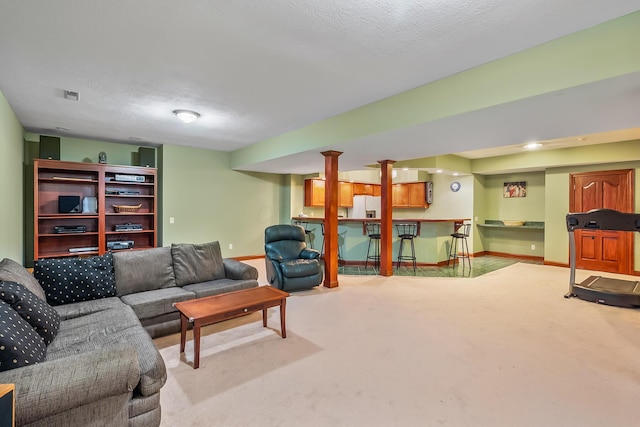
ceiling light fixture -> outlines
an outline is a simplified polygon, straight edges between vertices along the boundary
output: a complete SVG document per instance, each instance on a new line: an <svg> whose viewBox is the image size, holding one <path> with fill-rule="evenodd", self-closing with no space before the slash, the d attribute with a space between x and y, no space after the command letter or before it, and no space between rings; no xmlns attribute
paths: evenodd
<svg viewBox="0 0 640 427"><path fill-rule="evenodd" d="M196 120L200 117L200 114L196 112L188 110L174 110L173 112L182 122L186 123L190 123Z"/></svg>
<svg viewBox="0 0 640 427"><path fill-rule="evenodd" d="M523 147L526 149L533 150L542 147L542 144L540 143L531 143L527 144Z"/></svg>

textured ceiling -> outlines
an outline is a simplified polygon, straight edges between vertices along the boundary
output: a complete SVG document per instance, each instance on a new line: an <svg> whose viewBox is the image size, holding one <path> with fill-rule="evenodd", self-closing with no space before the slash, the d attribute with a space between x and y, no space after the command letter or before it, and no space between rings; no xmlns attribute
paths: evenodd
<svg viewBox="0 0 640 427"><path fill-rule="evenodd" d="M118 0L99 2L72 0L0 0L0 87L26 131L137 144L173 144L232 151L416 87L535 46L640 9L640 1L606 0L465 0L324 0L142 1ZM355 150L365 146L369 155L384 159L412 156L412 140L420 129L399 130L407 139L391 146L383 138L351 141L332 149ZM501 133L494 144L508 145L520 142L523 132L508 122L494 123L490 114L457 118L491 139L491 132ZM289 158L274 159L255 166L253 170L282 173L308 173L317 168L319 154L312 152ZM171 110L182 108L198 111L203 117L188 126L177 121ZM591 132L573 123L567 128L547 132L549 138ZM462 144L446 147L441 154L487 147L469 138ZM340 159L347 169L371 163L370 158L353 154ZM80 92L78 103L63 99L63 89ZM547 108L534 99L534 111ZM441 132L461 127L450 122ZM530 124L540 124L533 115ZM632 90L636 81L626 83ZM589 93L578 94L590 100ZM415 157L425 157L423 150Z"/></svg>

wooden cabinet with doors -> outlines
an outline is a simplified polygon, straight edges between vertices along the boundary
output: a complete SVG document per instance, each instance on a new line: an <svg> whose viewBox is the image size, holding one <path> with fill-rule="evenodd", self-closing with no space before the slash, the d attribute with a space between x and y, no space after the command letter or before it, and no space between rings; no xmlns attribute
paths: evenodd
<svg viewBox="0 0 640 427"><path fill-rule="evenodd" d="M323 207L325 204L325 189L326 185L325 180L319 179L306 179L304 185L304 206L311 207ZM338 207L353 207L353 184L349 182L342 182L338 182Z"/></svg>
<svg viewBox="0 0 640 427"><path fill-rule="evenodd" d="M394 208L425 208L430 206L426 201L426 182L417 182L415 183L392 184L392 204Z"/></svg>
<svg viewBox="0 0 640 427"><path fill-rule="evenodd" d="M324 206L325 196L325 181L320 179L307 179L304 183L304 206L313 207L320 207Z"/></svg>
<svg viewBox="0 0 640 427"><path fill-rule="evenodd" d="M634 212L634 200L633 195L634 169L570 174L570 212L587 212L593 209L611 209L622 212ZM581 229L575 231L576 252L576 268L626 274L633 274L633 234L629 232L591 229Z"/></svg>
<svg viewBox="0 0 640 427"><path fill-rule="evenodd" d="M380 196L381 191L381 187L379 184L361 183L353 183L353 195L363 195L376 196Z"/></svg>
<svg viewBox="0 0 640 427"><path fill-rule="evenodd" d="M155 168L146 168L49 160L34 160L34 259L88 255L100 255L108 251L108 242L117 241L134 242L133 249L145 249L157 246L157 172ZM118 213L113 206L122 207Z"/></svg>
<svg viewBox="0 0 640 427"><path fill-rule="evenodd" d="M353 207L353 199L354 193L353 184L349 182L339 182L338 194L339 198L338 205L340 207Z"/></svg>

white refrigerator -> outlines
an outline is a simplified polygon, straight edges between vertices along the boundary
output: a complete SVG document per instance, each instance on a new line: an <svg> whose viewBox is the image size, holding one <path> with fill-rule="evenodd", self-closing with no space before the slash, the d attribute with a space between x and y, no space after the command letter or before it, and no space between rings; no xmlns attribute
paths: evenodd
<svg viewBox="0 0 640 427"><path fill-rule="evenodd" d="M370 196L358 195L353 197L353 207L348 209L348 217L357 219L370 217L371 218L380 218L381 210L381 200L380 196Z"/></svg>

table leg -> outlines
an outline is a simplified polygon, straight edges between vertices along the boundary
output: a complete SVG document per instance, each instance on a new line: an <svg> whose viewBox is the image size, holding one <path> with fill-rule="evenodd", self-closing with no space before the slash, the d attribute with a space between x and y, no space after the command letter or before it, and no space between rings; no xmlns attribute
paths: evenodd
<svg viewBox="0 0 640 427"><path fill-rule="evenodd" d="M197 369L199 367L200 349L200 323L196 321L195 321L193 325L194 339L194 369Z"/></svg>
<svg viewBox="0 0 640 427"><path fill-rule="evenodd" d="M266 327L267 325L267 307L266 307L262 309L263 319L263 327Z"/></svg>
<svg viewBox="0 0 640 427"><path fill-rule="evenodd" d="M185 347L187 328L187 318L184 314L180 313L181 327L180 348L180 353L182 353L185 351Z"/></svg>
<svg viewBox="0 0 640 427"><path fill-rule="evenodd" d="M281 330L281 332L282 338L286 338L286 327L285 323L286 309L286 298L282 298L284 299L281 299L280 310Z"/></svg>

